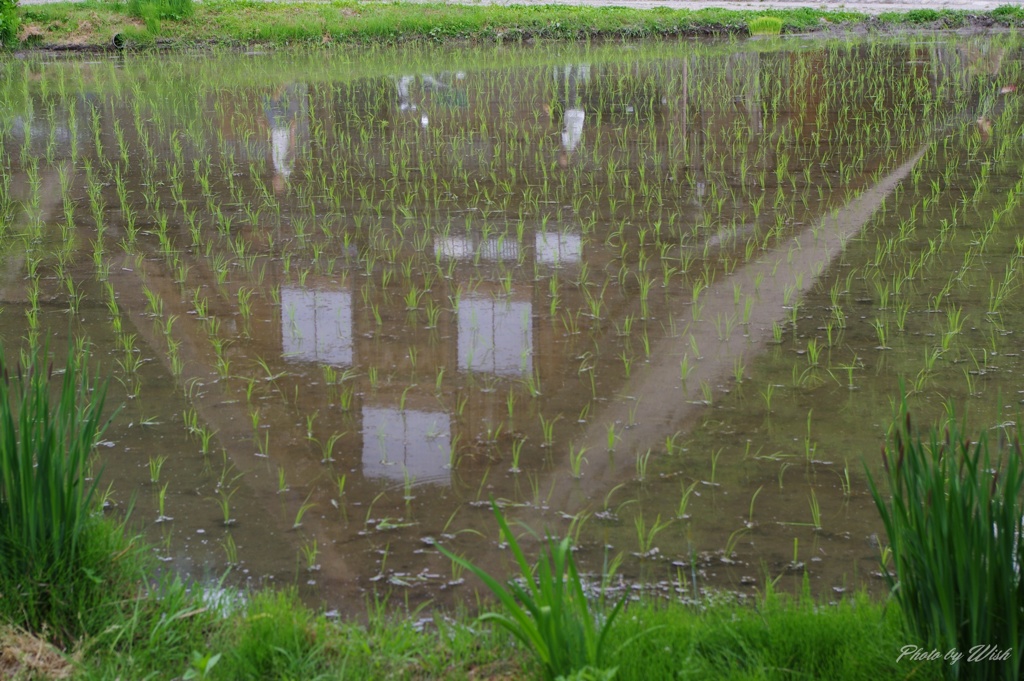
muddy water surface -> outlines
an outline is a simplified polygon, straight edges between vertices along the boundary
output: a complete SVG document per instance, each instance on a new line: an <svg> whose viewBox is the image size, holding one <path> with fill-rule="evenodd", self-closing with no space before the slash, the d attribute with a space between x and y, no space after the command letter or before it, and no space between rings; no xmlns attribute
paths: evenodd
<svg viewBox="0 0 1024 681"><path fill-rule="evenodd" d="M4 225L0 243L0 334L7 349L47 341L58 358L72 344L110 379L110 406L124 405L98 450L112 514L128 508L169 567L201 580L297 583L310 601L351 613L374 591L418 602L472 598L473 586L434 547L439 542L497 572L508 567L488 500L538 532L575 533L584 569L597 575L622 557L613 581L689 598L709 588L752 595L768 578L795 587L805 572L819 594L877 587L880 528L864 472L876 469L901 381L922 423L941 416L949 403L979 428L1012 429L1020 397L1020 198L1024 120L1015 88L1021 81L1021 49L1015 37L999 36L875 43L771 42L554 47L149 57L97 61L7 60L0 88Z"/></svg>

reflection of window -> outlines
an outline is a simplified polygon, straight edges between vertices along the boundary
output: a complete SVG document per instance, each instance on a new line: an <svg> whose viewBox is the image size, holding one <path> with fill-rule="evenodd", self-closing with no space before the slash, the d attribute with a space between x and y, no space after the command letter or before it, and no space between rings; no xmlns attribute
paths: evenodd
<svg viewBox="0 0 1024 681"><path fill-rule="evenodd" d="M575 150L581 141L585 117L585 113L583 109L574 108L568 109L564 112L564 126L561 139L563 147L566 151L571 152Z"/></svg>
<svg viewBox="0 0 1024 681"><path fill-rule="evenodd" d="M281 309L283 354L286 359L341 365L351 365L353 361L352 312L351 292L347 291L326 291L293 287L281 287Z"/></svg>
<svg viewBox="0 0 1024 681"><path fill-rule="evenodd" d="M582 244L580 235L570 233L552 232L537 232L535 238L535 245L536 261L541 264L552 265L579 263L582 255Z"/></svg>
<svg viewBox="0 0 1024 681"><path fill-rule="evenodd" d="M364 406L362 411L363 423L363 473L369 477L380 477L397 480L404 480L406 475L421 480L447 476L446 468L450 458L450 417L445 413L368 407Z"/></svg>
<svg viewBox="0 0 1024 681"><path fill-rule="evenodd" d="M460 369L493 373L498 375L515 376L532 373L532 303L487 297L466 296L460 300L458 315L458 361Z"/></svg>
<svg viewBox="0 0 1024 681"><path fill-rule="evenodd" d="M477 242L467 237L446 237L436 240L435 245L435 254L439 256L459 260L474 260L478 257L485 261L517 261L519 254L518 244L514 238L491 238Z"/></svg>
<svg viewBox="0 0 1024 681"><path fill-rule="evenodd" d="M444 237L435 241L435 254L442 257L459 260L468 260L473 258L474 254L474 246L470 239L463 237Z"/></svg>

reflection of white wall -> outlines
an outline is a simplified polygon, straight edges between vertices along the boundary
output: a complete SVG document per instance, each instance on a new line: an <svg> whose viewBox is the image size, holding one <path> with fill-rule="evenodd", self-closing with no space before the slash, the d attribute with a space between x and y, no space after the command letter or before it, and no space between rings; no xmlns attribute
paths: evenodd
<svg viewBox="0 0 1024 681"><path fill-rule="evenodd" d="M327 291L281 286L281 317L283 352L286 359L341 365L351 365L353 361L352 306L350 291Z"/></svg>
<svg viewBox="0 0 1024 681"><path fill-rule="evenodd" d="M475 260L478 253L481 260L488 261L517 261L519 254L518 244L514 238L490 238L477 243L473 239L466 237L447 237L436 240L435 245L435 254L442 257L460 260Z"/></svg>
<svg viewBox="0 0 1024 681"><path fill-rule="evenodd" d="M403 480L406 474L417 479L430 479L447 474L446 470L450 457L450 417L445 413L368 407L364 406L362 411L363 427L363 470L364 476Z"/></svg>
<svg viewBox="0 0 1024 681"><path fill-rule="evenodd" d="M487 297L465 296L460 300L458 314L458 362L460 370L479 371L509 376L516 376L532 373L532 307L530 302L516 301Z"/></svg>
<svg viewBox="0 0 1024 681"><path fill-rule="evenodd" d="M581 236L577 234L556 232L537 232L535 236L535 256L538 263L547 265L572 264L581 262L582 248Z"/></svg>

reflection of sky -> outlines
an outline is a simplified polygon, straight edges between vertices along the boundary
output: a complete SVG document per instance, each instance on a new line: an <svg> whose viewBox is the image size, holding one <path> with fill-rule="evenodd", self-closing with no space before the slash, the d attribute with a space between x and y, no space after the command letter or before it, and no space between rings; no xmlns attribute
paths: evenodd
<svg viewBox="0 0 1024 681"><path fill-rule="evenodd" d="M475 240L471 237L441 237L435 241L435 256L459 260L474 260L479 252L480 259L486 261L517 261L519 254L518 244L514 238L491 238L480 241Z"/></svg>
<svg viewBox="0 0 1024 681"><path fill-rule="evenodd" d="M352 308L351 293L347 291L328 291L281 286L281 317L283 352L286 359L350 366L353 362Z"/></svg>
<svg viewBox="0 0 1024 681"><path fill-rule="evenodd" d="M447 475L446 467L450 458L450 417L445 413L368 407L364 406L362 411L363 427L363 471L365 476L398 480L404 480L406 473L412 478L429 479Z"/></svg>
<svg viewBox="0 0 1024 681"><path fill-rule="evenodd" d="M460 369L468 371L478 371L507 376L516 376L532 373L532 307L530 302L488 297L465 296L460 300L458 314L458 364Z"/></svg>
<svg viewBox="0 0 1024 681"><path fill-rule="evenodd" d="M580 263L582 252L581 236L577 234L557 232L537 232L535 236L535 245L536 261L541 264L554 265Z"/></svg>

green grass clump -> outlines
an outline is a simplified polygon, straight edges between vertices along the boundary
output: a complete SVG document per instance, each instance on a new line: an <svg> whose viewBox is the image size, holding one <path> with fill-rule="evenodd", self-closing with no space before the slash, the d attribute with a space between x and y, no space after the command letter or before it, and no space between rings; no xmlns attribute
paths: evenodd
<svg viewBox="0 0 1024 681"><path fill-rule="evenodd" d="M774 16L762 16L751 20L748 24L748 28L749 34L753 36L760 35L776 36L781 34L783 23L782 19Z"/></svg>
<svg viewBox="0 0 1024 681"><path fill-rule="evenodd" d="M948 678L971 679L1020 679L1024 628L1024 587L1021 583L1020 566L1024 557L1024 544L1019 540L1024 526L1024 478L1019 437L1015 436L1006 450L992 454L985 433L973 444L964 434L964 427L951 418L943 432L933 427L925 438L914 430L904 398L892 442L883 453L891 500L882 495L869 474L870 488L888 534L894 571L886 574L911 630L927 643L927 649L954 650L967 654L976 646L993 646L999 651L1012 651L1007 659L955 660L948 665Z"/></svg>
<svg viewBox="0 0 1024 681"><path fill-rule="evenodd" d="M96 384L73 354L69 356L63 376L54 381L52 367L47 367L45 351L35 351L15 366L8 363L0 349L0 595L0 614L6 621L37 634L47 630L54 639L64 643L99 624L105 606L118 597L114 584L124 584L122 569L126 564L111 557L127 552L129 545L116 525L103 522L97 515L95 493L97 481L87 482L88 459L110 420L103 417L105 386ZM51 395L51 382L59 382L56 398Z"/></svg>
<svg viewBox="0 0 1024 681"><path fill-rule="evenodd" d="M941 678L943 662L898 660L901 647L915 641L903 633L899 610L860 593L833 604L826 604L810 595L806 580L804 592L794 597L778 593L769 588L759 602L743 604L727 601L695 607L649 600L630 604L621 619L611 644L644 633L634 644L612 655L609 662L617 668L616 681L676 678L764 680L801 678L814 679L871 680L880 678L925 680Z"/></svg>
<svg viewBox="0 0 1024 681"><path fill-rule="evenodd" d="M193 0L128 0L127 9L129 15L143 20L148 31L155 34L160 32L160 20L173 20L178 21L192 17L195 11Z"/></svg>
<svg viewBox="0 0 1024 681"><path fill-rule="evenodd" d="M267 591L254 594L237 629L237 639L231 642L230 653L225 656L218 671L227 675L222 678L249 679L316 679L327 673L331 656L326 654L327 636L327 622L299 603L293 593Z"/></svg>
<svg viewBox="0 0 1024 681"><path fill-rule="evenodd" d="M18 34L20 27L20 18L17 9L17 0L0 0L0 46L11 47L16 45L18 41Z"/></svg>
<svg viewBox="0 0 1024 681"><path fill-rule="evenodd" d="M540 559L535 568L531 567L498 506L492 502L492 506L504 539L508 544L521 571L520 578L525 586L516 581L502 583L469 561L442 549L442 553L480 578L503 607L503 612L488 612L481 616L481 621L491 621L511 633L530 650L540 664L543 678L549 681L575 674L588 674L603 679L602 665L606 657L606 640L626 600L621 600L605 615L592 612L573 558L571 540L548 538L546 552Z"/></svg>
<svg viewBox="0 0 1024 681"><path fill-rule="evenodd" d="M1024 6L1018 5L1002 5L991 11L992 17L998 21L1005 24L1017 26L1024 25Z"/></svg>

